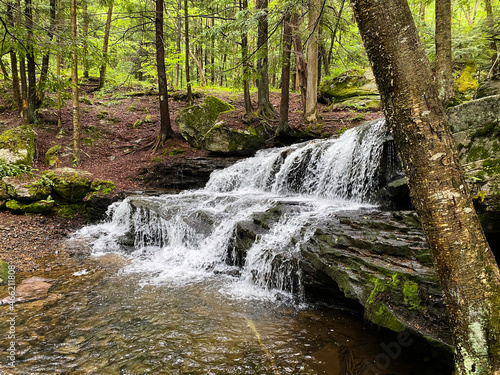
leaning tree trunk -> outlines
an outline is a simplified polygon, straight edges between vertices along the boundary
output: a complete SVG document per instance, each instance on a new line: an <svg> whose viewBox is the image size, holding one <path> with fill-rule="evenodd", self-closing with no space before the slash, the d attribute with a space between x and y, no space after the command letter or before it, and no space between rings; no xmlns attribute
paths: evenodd
<svg viewBox="0 0 500 375"><path fill-rule="evenodd" d="M257 81L258 97L258 114L266 118L274 118L274 110L270 102L269 87L268 64L268 0L256 0L256 9L261 12L258 18L258 36L257 47L259 50L257 64L257 71L258 77Z"/></svg>
<svg viewBox="0 0 500 375"><path fill-rule="evenodd" d="M500 374L500 273L493 254L488 245L473 205L458 157L448 121L438 96L438 92L432 78L432 72L416 28L407 2L400 0L352 0L355 14L368 56L371 61L384 106L385 115L409 180L410 192L428 241L446 301L456 348L456 369L459 374Z"/></svg>
<svg viewBox="0 0 500 375"><path fill-rule="evenodd" d="M280 116L277 133L281 135L285 135L289 133L290 129L288 116L289 106L289 96L290 74L292 38L292 30L290 22L290 15L286 14L283 21L283 57L281 81L281 91L280 112Z"/></svg>
<svg viewBox="0 0 500 375"><path fill-rule="evenodd" d="M70 0L70 18L71 28L72 50L71 79L72 77L72 104L73 108L72 112L73 122L73 165L76 166L80 165L81 161L81 129L80 122L79 99L78 76L77 38L77 25L76 4L76 0Z"/></svg>
<svg viewBox="0 0 500 375"><path fill-rule="evenodd" d="M102 52L103 58L103 62L100 68L100 72L99 83L98 89L102 89L104 86L106 78L106 74L108 59L108 50L110 31L112 19L113 9L113 0L112 0L109 5L106 22L105 29Z"/></svg>
<svg viewBox="0 0 500 375"><path fill-rule="evenodd" d="M156 56L159 92L160 112L160 131L156 143L153 148L153 152L164 145L165 140L173 136L173 132L170 121L168 100L167 83L165 61L164 34L163 36L163 11L163 0L156 0L155 32L156 38Z"/></svg>
<svg viewBox="0 0 500 375"><path fill-rule="evenodd" d="M436 61L436 80L438 87L439 100L446 106L449 100L453 95L452 58L452 40L451 36L452 16L452 11L451 0L435 0L435 20L436 24L435 33Z"/></svg>
<svg viewBox="0 0 500 375"><path fill-rule="evenodd" d="M25 23L27 31L27 47L26 45L27 52L26 56L27 60L28 84L28 107L27 109L28 123L33 124L37 122L36 113L37 105L36 82L36 65L34 53L33 22L33 17L32 19L33 9L32 0L25 0Z"/></svg>
<svg viewBox="0 0 500 375"><path fill-rule="evenodd" d="M317 101L318 79L318 35L320 11L320 0L311 0L309 10L309 25L308 32L310 33L308 42L307 43L307 83L305 109L305 121L308 123L317 122Z"/></svg>

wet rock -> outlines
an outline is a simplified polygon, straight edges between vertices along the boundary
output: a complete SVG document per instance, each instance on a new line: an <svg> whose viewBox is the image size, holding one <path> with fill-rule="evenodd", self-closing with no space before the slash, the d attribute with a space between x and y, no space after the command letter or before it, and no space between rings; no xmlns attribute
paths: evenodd
<svg viewBox="0 0 500 375"><path fill-rule="evenodd" d="M398 332L409 331L423 337L437 345L448 347L451 343L451 336L448 327L448 318L437 276L417 215L411 211L384 212L374 211L346 211L335 215L325 221L310 222L310 226L316 232L303 243L301 235L296 240L300 245L302 259L297 260L297 274L302 273L302 284L309 295L328 301L337 299L354 301L364 307L366 319L376 324ZM266 212L254 215L253 220L239 223L236 228L226 259L227 264L239 266L245 263L246 253L256 239L272 228L282 215L288 214L295 209L293 205L279 204ZM273 262L283 262L278 256ZM303 234L310 228L304 227ZM290 284L296 283L291 279Z"/></svg>
<svg viewBox="0 0 500 375"><path fill-rule="evenodd" d="M140 177L144 184L151 188L173 190L179 190L203 188L214 170L223 169L242 159L238 157L217 157L212 157L187 158L183 159L172 159L162 163L156 164L151 167L140 172Z"/></svg>
<svg viewBox="0 0 500 375"><path fill-rule="evenodd" d="M7 130L0 134L0 162L3 162L7 164L17 164L32 165L35 153L35 148L34 133L31 127L27 125L24 125L19 127Z"/></svg>
<svg viewBox="0 0 500 375"><path fill-rule="evenodd" d="M48 297L48 291L52 285L50 282L55 281L51 279L47 279L40 277L31 277L23 280L16 288L15 293L15 298L14 303L22 303L34 301ZM5 305L11 303L10 296L0 300L0 305Z"/></svg>

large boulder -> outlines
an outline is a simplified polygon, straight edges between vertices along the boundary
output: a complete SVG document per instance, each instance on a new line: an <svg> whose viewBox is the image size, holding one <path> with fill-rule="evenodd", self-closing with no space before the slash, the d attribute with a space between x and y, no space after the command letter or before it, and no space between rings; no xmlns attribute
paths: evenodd
<svg viewBox="0 0 500 375"><path fill-rule="evenodd" d="M233 129L225 126L223 121L218 121L220 114L234 110L233 106L213 96L207 96L200 105L196 105L183 109L176 118L176 123L182 136L195 148L201 148L215 153L228 154L246 154L254 152L263 146L267 139L267 135L263 128L257 128L249 127L244 130Z"/></svg>
<svg viewBox="0 0 500 375"><path fill-rule="evenodd" d="M223 123L216 123L206 134L202 140L203 148L211 152L229 154L242 154L251 153L261 148L268 138L267 134L262 127L253 128L252 126L244 130L231 129L224 126Z"/></svg>
<svg viewBox="0 0 500 375"><path fill-rule="evenodd" d="M378 95L378 91L373 74L370 70L365 71L355 70L344 72L334 78L325 80L320 84L319 91L319 100L326 104L343 102L347 99L355 97L364 96L364 97L372 95L375 100Z"/></svg>
<svg viewBox="0 0 500 375"><path fill-rule="evenodd" d="M4 177L2 180L5 185L8 196L14 199L24 201L33 201L45 199L52 193L52 189L50 181L34 177L28 178L21 176L17 177Z"/></svg>
<svg viewBox="0 0 500 375"><path fill-rule="evenodd" d="M78 203L91 192L91 185L94 180L94 176L89 172L71 168L59 168L49 171L45 171L43 175L51 181L52 181L54 191L56 196L58 196L68 203Z"/></svg>
<svg viewBox="0 0 500 375"><path fill-rule="evenodd" d="M188 107L182 110L177 117L175 121L181 134L190 144L193 148L202 148L202 141L206 134L214 125L221 113L234 110L233 106L213 96L207 96L201 104Z"/></svg>
<svg viewBox="0 0 500 375"><path fill-rule="evenodd" d="M31 165L33 161L35 153L35 148L34 133L30 126L24 125L19 127L7 130L0 134L0 162L7 164L18 164Z"/></svg>
<svg viewBox="0 0 500 375"><path fill-rule="evenodd" d="M500 94L500 77L494 77L493 79L482 82L479 87L476 94L476 98L478 99L489 96L498 95Z"/></svg>

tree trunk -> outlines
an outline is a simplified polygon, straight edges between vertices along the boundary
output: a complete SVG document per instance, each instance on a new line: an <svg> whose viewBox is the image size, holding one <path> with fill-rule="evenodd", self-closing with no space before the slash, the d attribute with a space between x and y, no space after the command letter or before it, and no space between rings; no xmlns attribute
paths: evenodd
<svg viewBox="0 0 500 375"><path fill-rule="evenodd" d="M295 58L297 70L298 84L300 90L301 96L302 106L305 114L306 93L307 83L307 77L306 73L307 69L302 47L302 42L301 40L298 22L298 15L294 14L291 21L292 25L293 45L294 43Z"/></svg>
<svg viewBox="0 0 500 375"><path fill-rule="evenodd" d="M110 31L112 19L113 9L113 0L112 0L109 5L107 14L107 18L105 28L105 32L104 36L102 53L103 57L103 62L100 68L100 73L99 84L98 89L102 89L105 83L106 77L106 72L108 60L108 50Z"/></svg>
<svg viewBox="0 0 500 375"><path fill-rule="evenodd" d="M190 73L189 58L190 54L189 41L189 24L188 1L184 0L184 5L185 27L185 68L186 72L187 94L187 101L188 105L192 105L193 101L193 97L192 92L190 80Z"/></svg>
<svg viewBox="0 0 500 375"><path fill-rule="evenodd" d="M11 70L12 76L13 98L12 109L20 109L22 105L22 101L21 97L20 88L19 75L17 66L18 64L16 51L12 47L10 51ZM8 22L12 29L15 25L13 13L13 6L9 1L7 11ZM13 37L13 43L15 43L15 39Z"/></svg>
<svg viewBox="0 0 500 375"><path fill-rule="evenodd" d="M169 112L166 71L165 64L165 53L163 27L164 23L163 20L163 0L156 0L155 32L156 38L156 58L158 79L160 110L160 131L155 146L152 148L154 153L158 148L162 147L166 139L173 137L173 131L171 127Z"/></svg>
<svg viewBox="0 0 500 375"><path fill-rule="evenodd" d="M88 54L89 56L88 45L89 22L88 7L87 0L83 0L81 4L82 6L82 17L83 47L83 77L87 80L89 77L89 61ZM53 1L55 0L50 0Z"/></svg>
<svg viewBox="0 0 500 375"><path fill-rule="evenodd" d="M27 31L27 51L26 58L27 56L28 88L28 106L27 115L29 124L33 124L37 122L36 113L37 105L36 82L36 66L34 53L33 24L32 13L33 11L32 0L25 0L25 23Z"/></svg>
<svg viewBox="0 0 500 375"><path fill-rule="evenodd" d="M22 102L21 111L21 116L23 124L28 124L28 86L26 74L26 57L25 52L22 48L18 54L19 68L19 72L21 87L21 98ZM21 1L17 0L17 10L15 18L17 25L21 26L22 22Z"/></svg>
<svg viewBox="0 0 500 375"><path fill-rule="evenodd" d="M280 135L284 135L288 134L290 130L288 118L289 104L290 67L291 63L292 31L290 21L290 15L286 14L283 21L283 60L281 80L281 90L280 113L280 117L277 132Z"/></svg>
<svg viewBox="0 0 500 375"><path fill-rule="evenodd" d="M453 95L452 58L451 22L451 0L435 0L435 12L436 26L435 35L436 57L436 79L439 98L445 107L449 100Z"/></svg>
<svg viewBox="0 0 500 375"><path fill-rule="evenodd" d="M354 10L367 53L372 65L384 106L384 111L407 176L409 180L410 192L428 241L446 301L456 348L456 369L459 374L500 374L500 273L493 254L489 247L474 209L460 163L455 150L455 145L446 116L438 96L438 90L433 82L431 69L418 35L408 3L400 0L352 0Z"/></svg>
<svg viewBox="0 0 500 375"><path fill-rule="evenodd" d="M179 59L181 52L182 27L182 0L178 0L177 5L177 10L176 45L176 49L177 59L175 67L175 88L179 88L180 81L179 83L180 75L180 66Z"/></svg>
<svg viewBox="0 0 500 375"><path fill-rule="evenodd" d="M312 123L317 121L317 101L318 79L318 35L320 11L321 4L319 0L312 0L310 3L308 25L309 23L308 32L310 33L309 40L307 43L307 83L305 109L305 119L306 123Z"/></svg>
<svg viewBox="0 0 500 375"><path fill-rule="evenodd" d="M48 73L50 57L50 48L42 59L41 71L40 75L39 84L38 94L39 96L38 101L40 104L44 102L45 96L45 88L46 82L48 78ZM50 22L49 29L47 32L48 40L48 44L51 44L54 36L56 17L56 0L50 0Z"/></svg>
<svg viewBox="0 0 500 375"><path fill-rule="evenodd" d="M74 166L79 166L81 163L81 133L79 103L78 71L77 41L77 23L76 4L76 0L70 0L70 16L71 28L72 50L71 79L72 78L72 107L73 129L73 159L72 161Z"/></svg>
<svg viewBox="0 0 500 375"><path fill-rule="evenodd" d="M62 43L60 34L58 33L56 36L56 41L58 48L56 58L56 74L58 82L57 87L57 126L58 134L62 135L64 132L62 125L62 108L63 104L62 93L62 88L63 82L61 77L62 59ZM57 10L56 15L56 21L59 28L62 28L63 23L63 19L61 13L60 1L56 6Z"/></svg>
<svg viewBox="0 0 500 375"><path fill-rule="evenodd" d="M247 116L251 115L254 109L251 101L250 90L250 84L249 80L250 76L250 68L248 60L248 53L249 55L248 46L248 35L246 31L247 30L243 30L241 36L242 57L243 65L243 87L245 108L245 112ZM248 0L240 0L240 9L242 10L247 11L248 7Z"/></svg>
<svg viewBox="0 0 500 375"><path fill-rule="evenodd" d="M257 64L257 73L258 77L257 81L258 97L258 115L262 116L265 118L274 118L274 110L270 102L269 89L268 62L268 0L256 0L256 8L260 13L258 20L258 36L257 47L259 50Z"/></svg>

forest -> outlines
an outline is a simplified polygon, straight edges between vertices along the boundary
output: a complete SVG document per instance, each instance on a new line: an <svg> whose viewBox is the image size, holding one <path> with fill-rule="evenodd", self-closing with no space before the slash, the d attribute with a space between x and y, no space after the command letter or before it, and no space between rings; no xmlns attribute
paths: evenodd
<svg viewBox="0 0 500 375"><path fill-rule="evenodd" d="M0 367L19 373L75 370L81 373L177 373L368 374L500 374L500 275L498 257L500 198L500 4L494 0L234 0L96 0L0 0L0 231L4 239L0 255L0 308L5 318L15 309L20 318L0 321L12 337L0 354ZM146 307L135 310L128 304L131 292ZM222 332L226 324L234 324L226 338ZM88 334L89 326L100 327L97 335ZM36 325L36 333L29 333L29 321Z"/></svg>

